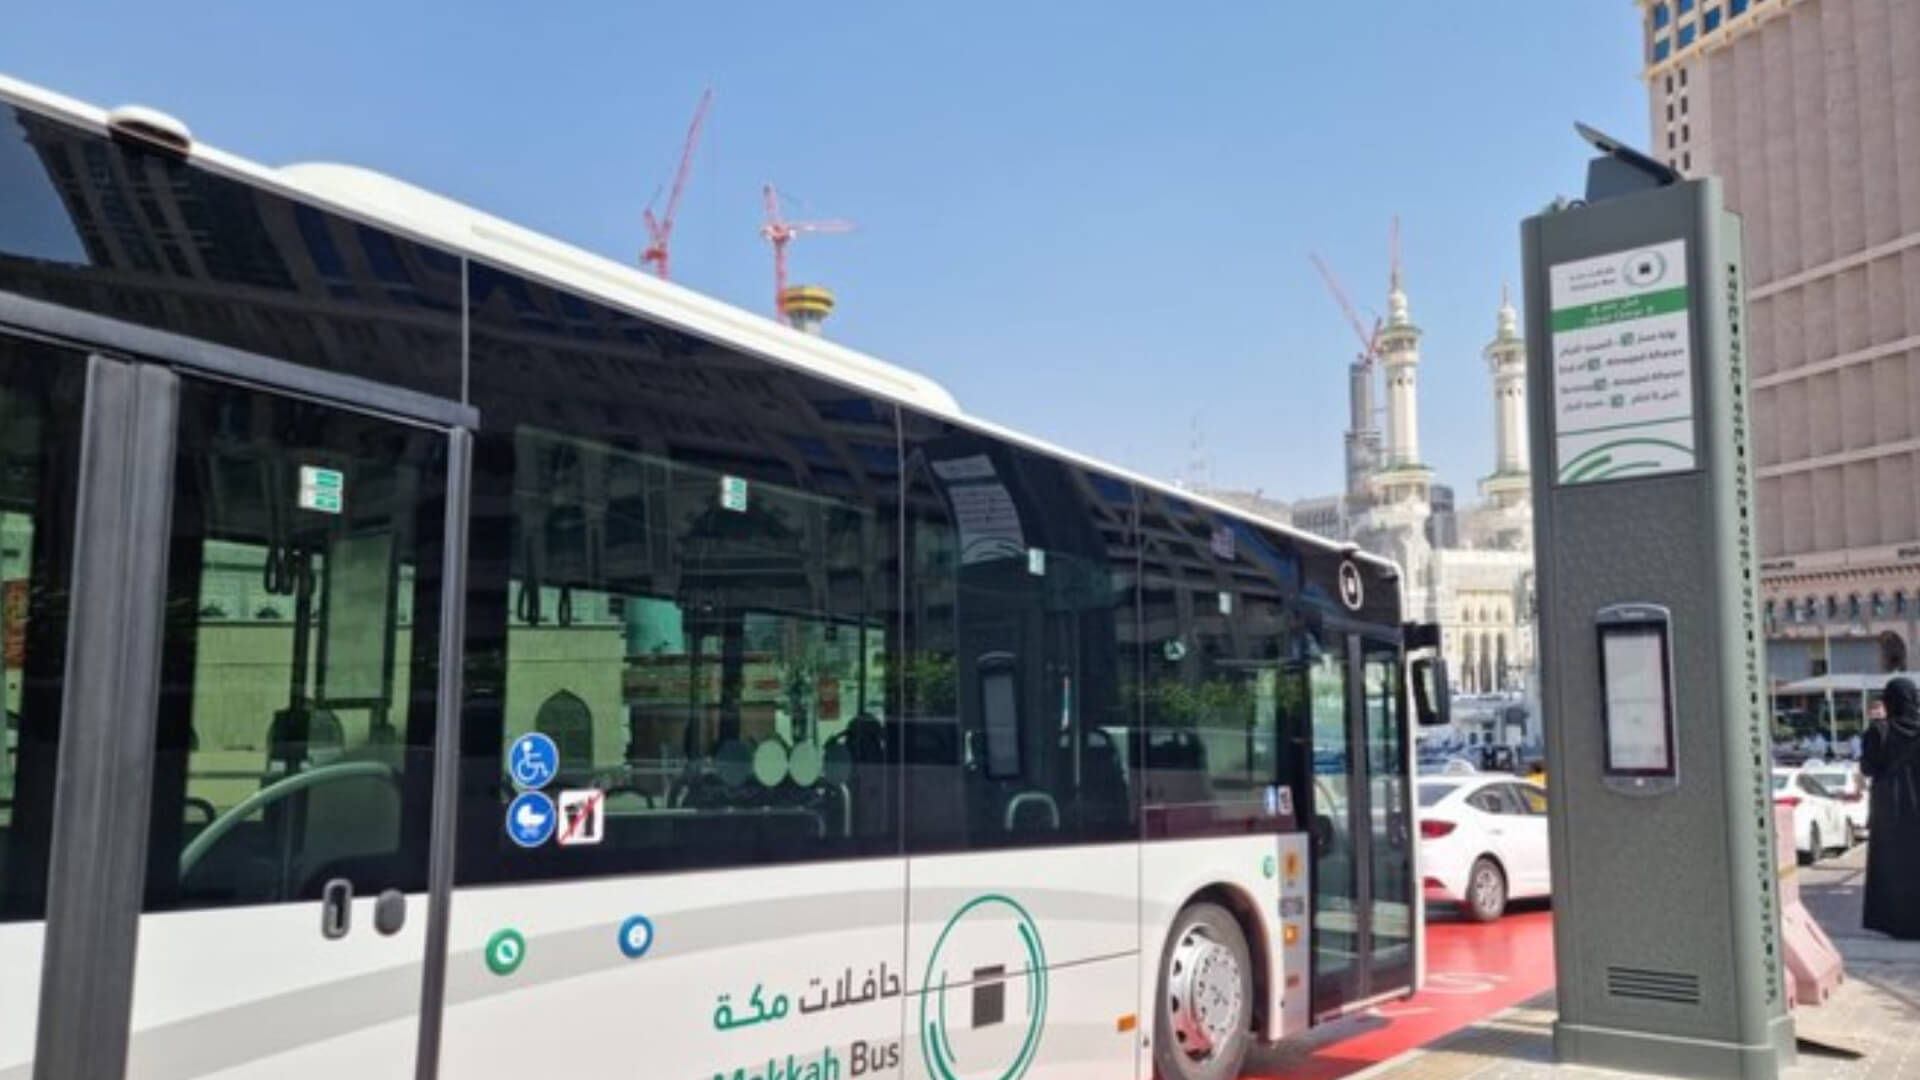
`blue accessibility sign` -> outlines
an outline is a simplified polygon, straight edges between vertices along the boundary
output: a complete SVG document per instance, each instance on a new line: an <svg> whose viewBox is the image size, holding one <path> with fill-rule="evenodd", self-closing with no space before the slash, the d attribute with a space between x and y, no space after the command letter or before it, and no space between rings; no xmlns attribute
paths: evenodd
<svg viewBox="0 0 1920 1080"><path fill-rule="evenodd" d="M533 732L519 736L511 745L508 756L509 771L514 784L521 789L534 790L545 787L555 779L558 770L559 754L555 741L545 733Z"/></svg>
<svg viewBox="0 0 1920 1080"><path fill-rule="evenodd" d="M547 795L536 791L520 793L510 804L507 811L506 828L509 836L517 844L526 848L540 847L554 835L558 816L554 803Z"/></svg>

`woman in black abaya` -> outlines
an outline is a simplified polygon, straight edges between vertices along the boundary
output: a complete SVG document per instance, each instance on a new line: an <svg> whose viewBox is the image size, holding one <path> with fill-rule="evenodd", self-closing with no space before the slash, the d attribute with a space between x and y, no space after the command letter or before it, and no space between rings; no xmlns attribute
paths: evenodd
<svg viewBox="0 0 1920 1080"><path fill-rule="evenodd" d="M1891 679L1883 693L1886 718L1874 721L1862 740L1861 770L1872 782L1869 813L1869 837L1863 919L1864 927L1899 939L1920 940L1920 690L1907 678Z"/></svg>

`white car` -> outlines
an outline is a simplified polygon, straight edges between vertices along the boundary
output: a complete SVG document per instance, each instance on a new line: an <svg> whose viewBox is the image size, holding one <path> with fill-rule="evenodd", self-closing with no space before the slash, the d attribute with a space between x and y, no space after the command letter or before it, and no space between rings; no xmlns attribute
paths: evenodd
<svg viewBox="0 0 1920 1080"><path fill-rule="evenodd" d="M1853 838L1863 837L1868 834L1869 814L1869 784L1856 763L1849 761L1830 761L1826 762L1807 762L1802 767L1802 771L1813 778L1844 804L1846 814L1853 827Z"/></svg>
<svg viewBox="0 0 1920 1080"><path fill-rule="evenodd" d="M1551 896L1546 792L1539 785L1504 774L1425 776L1419 779L1420 823L1419 861L1427 900L1460 905L1471 918L1484 922L1500 918L1510 900Z"/></svg>
<svg viewBox="0 0 1920 1080"><path fill-rule="evenodd" d="M1814 776L1815 768L1777 768L1773 770L1772 779L1775 804L1792 808L1795 846L1803 863L1814 863L1836 847L1842 851L1852 848L1855 838L1854 825L1847 812L1847 804L1841 801Z"/></svg>

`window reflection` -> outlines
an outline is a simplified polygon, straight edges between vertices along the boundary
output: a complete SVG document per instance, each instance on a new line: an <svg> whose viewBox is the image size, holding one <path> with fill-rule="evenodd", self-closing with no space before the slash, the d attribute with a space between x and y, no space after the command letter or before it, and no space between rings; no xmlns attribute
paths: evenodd
<svg viewBox="0 0 1920 1080"><path fill-rule="evenodd" d="M4 700L4 716L0 718L0 921L43 918L55 783L60 745L69 580L73 548L72 521L79 461L80 409L84 356L0 335L0 695Z"/></svg>
<svg viewBox="0 0 1920 1080"><path fill-rule="evenodd" d="M435 628L416 626L415 609L436 611L445 477L444 438L436 432L258 391L183 378L177 452L145 910L161 910L275 902L317 897L327 879L348 878L358 893L424 888L435 725Z"/></svg>
<svg viewBox="0 0 1920 1080"><path fill-rule="evenodd" d="M513 576L502 753L521 733L543 731L559 746L561 784L607 791L608 843L618 848L670 844L750 814L763 842L821 846L887 835L891 821L883 759L874 754L889 708L884 598L869 591L865 554L883 535L872 510L710 469L527 429L519 434Z"/></svg>
<svg viewBox="0 0 1920 1080"><path fill-rule="evenodd" d="M1300 819L1299 747L1282 736L1305 728L1308 668L1317 647L1307 631L1310 621L1298 595L1300 571L1297 555L1273 534L1175 496L1143 492L1141 598L1145 651L1142 692L1148 835L1291 829Z"/></svg>
<svg viewBox="0 0 1920 1080"><path fill-rule="evenodd" d="M471 273L473 397L486 425L476 443L463 779L462 880L614 873L842 857L900 851L898 431L891 407L823 381L767 364L480 264ZM560 786L605 791L605 838L593 846L521 850L506 833L503 814L512 794L504 754L517 736L534 730L552 737L560 754Z"/></svg>
<svg viewBox="0 0 1920 1080"><path fill-rule="evenodd" d="M941 423L910 417L907 427L909 575L905 739L909 844L916 851L1126 838L1135 835L1136 766L1133 760L1137 703L1127 691L1136 676L1134 500L1131 485Z"/></svg>
<svg viewBox="0 0 1920 1080"><path fill-rule="evenodd" d="M50 118L0 104L0 190L7 193L7 213L0 222L0 289L292 362L458 399L461 394L461 259L186 162L139 150Z"/></svg>
<svg viewBox="0 0 1920 1080"><path fill-rule="evenodd" d="M1402 689L1396 651L1389 646L1367 643L1363 665L1363 701L1372 842L1371 868L1373 963L1382 968L1411 962L1413 929L1412 824L1404 776L1409 737L1398 706Z"/></svg>
<svg viewBox="0 0 1920 1080"><path fill-rule="evenodd" d="M1348 678L1344 648L1317 656L1308 669L1312 741L1312 839L1314 855L1313 888L1315 896L1314 967L1319 983L1314 996L1337 1001L1358 989L1348 981L1354 977L1360 954L1358 877L1350 785L1351 743L1347 705Z"/></svg>

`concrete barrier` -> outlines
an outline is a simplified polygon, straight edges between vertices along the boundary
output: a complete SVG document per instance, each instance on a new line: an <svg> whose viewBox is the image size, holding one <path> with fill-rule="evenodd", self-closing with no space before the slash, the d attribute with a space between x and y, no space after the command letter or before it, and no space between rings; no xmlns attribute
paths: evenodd
<svg viewBox="0 0 1920 1080"><path fill-rule="evenodd" d="M1779 869L1783 944L1786 956L1787 995L1790 1006L1823 1004L1844 979L1844 962L1832 942L1807 910L1800 894L1792 807L1775 805L1776 844Z"/></svg>

